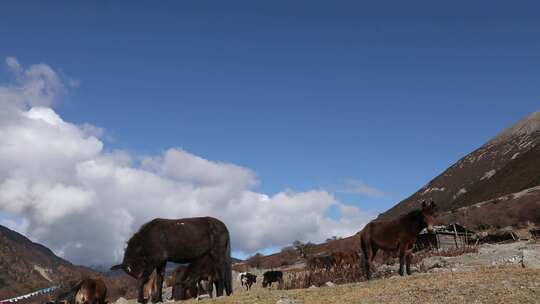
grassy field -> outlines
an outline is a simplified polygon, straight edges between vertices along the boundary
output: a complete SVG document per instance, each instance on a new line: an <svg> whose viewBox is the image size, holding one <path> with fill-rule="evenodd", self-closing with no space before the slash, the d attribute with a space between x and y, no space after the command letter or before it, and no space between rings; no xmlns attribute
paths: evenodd
<svg viewBox="0 0 540 304"><path fill-rule="evenodd" d="M297 303L358 303L492 303L540 303L540 270L525 269L515 266L480 268L474 271L460 272L446 272L427 274L416 274L403 278L398 276L365 282L318 288L297 290L271 290L263 289L258 286L250 291L236 291L233 296L214 299L206 299L202 302L211 303L229 304L246 303L270 303L274 304L281 298L285 298L298 301ZM184 304L201 303L201 301L191 300L180 302Z"/></svg>

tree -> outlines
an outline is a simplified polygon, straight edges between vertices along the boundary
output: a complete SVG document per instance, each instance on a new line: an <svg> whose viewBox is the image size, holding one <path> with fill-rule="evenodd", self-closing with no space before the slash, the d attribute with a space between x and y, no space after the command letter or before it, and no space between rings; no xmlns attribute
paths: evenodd
<svg viewBox="0 0 540 304"><path fill-rule="evenodd" d="M293 246L299 253L302 258L307 259L308 256L312 254L311 253L313 250L315 246L316 245L310 242L306 243L305 243L297 240L293 242Z"/></svg>
<svg viewBox="0 0 540 304"><path fill-rule="evenodd" d="M285 246L287 247L283 247L281 250L282 253L291 252L292 250L292 252L296 251L295 247L293 246Z"/></svg>
<svg viewBox="0 0 540 304"><path fill-rule="evenodd" d="M255 268L259 268L262 266L263 258L264 256L260 253L256 253L256 254L249 258L248 257L247 264L250 266Z"/></svg>
<svg viewBox="0 0 540 304"><path fill-rule="evenodd" d="M331 238L327 238L326 241L327 243L338 240L342 239L342 237L336 236L332 236Z"/></svg>

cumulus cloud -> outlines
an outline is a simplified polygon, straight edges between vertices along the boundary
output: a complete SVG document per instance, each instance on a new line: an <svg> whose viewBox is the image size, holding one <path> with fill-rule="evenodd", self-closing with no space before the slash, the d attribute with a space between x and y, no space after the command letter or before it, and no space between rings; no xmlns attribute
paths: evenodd
<svg viewBox="0 0 540 304"><path fill-rule="evenodd" d="M284 191L270 196L253 190L259 182L253 170L230 163L208 160L178 148L170 148L159 155L141 156L122 151L108 151L100 139L103 129L87 124L80 126L64 121L51 107L65 95L65 86L52 68L44 64L34 65L25 68L14 58L7 58L6 63L14 78L12 83L0 85L0 111L2 118L0 125L0 211L9 213L11 217L2 223L21 230L32 239L44 243L57 253L76 263L89 264L108 264L121 260L126 240L143 224L154 217L177 218L209 215L222 219L230 229L234 250L249 254L264 248L288 245L295 239L317 241L333 235L349 235L359 230L370 217L356 208L339 202L331 193L318 190L302 192ZM343 216L339 219L333 219L326 214L331 207L337 207Z"/></svg>

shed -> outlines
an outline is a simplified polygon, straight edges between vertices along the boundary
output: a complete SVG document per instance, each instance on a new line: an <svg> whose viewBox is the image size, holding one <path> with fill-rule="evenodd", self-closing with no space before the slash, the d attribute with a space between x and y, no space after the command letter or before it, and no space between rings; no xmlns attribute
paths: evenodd
<svg viewBox="0 0 540 304"><path fill-rule="evenodd" d="M420 233L415 244L415 250L432 249L455 249L464 247L476 239L476 233L467 229L463 226L456 223L445 226L433 226L433 233L428 233L426 228Z"/></svg>

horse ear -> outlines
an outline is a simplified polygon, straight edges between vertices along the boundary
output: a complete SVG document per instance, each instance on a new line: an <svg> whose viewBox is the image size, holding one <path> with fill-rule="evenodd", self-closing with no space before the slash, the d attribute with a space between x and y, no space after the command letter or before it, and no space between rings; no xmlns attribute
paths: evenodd
<svg viewBox="0 0 540 304"><path fill-rule="evenodd" d="M125 265L123 264L117 264L119 265L115 265L110 268L110 270L114 270L112 271L117 270L124 269L125 267Z"/></svg>

